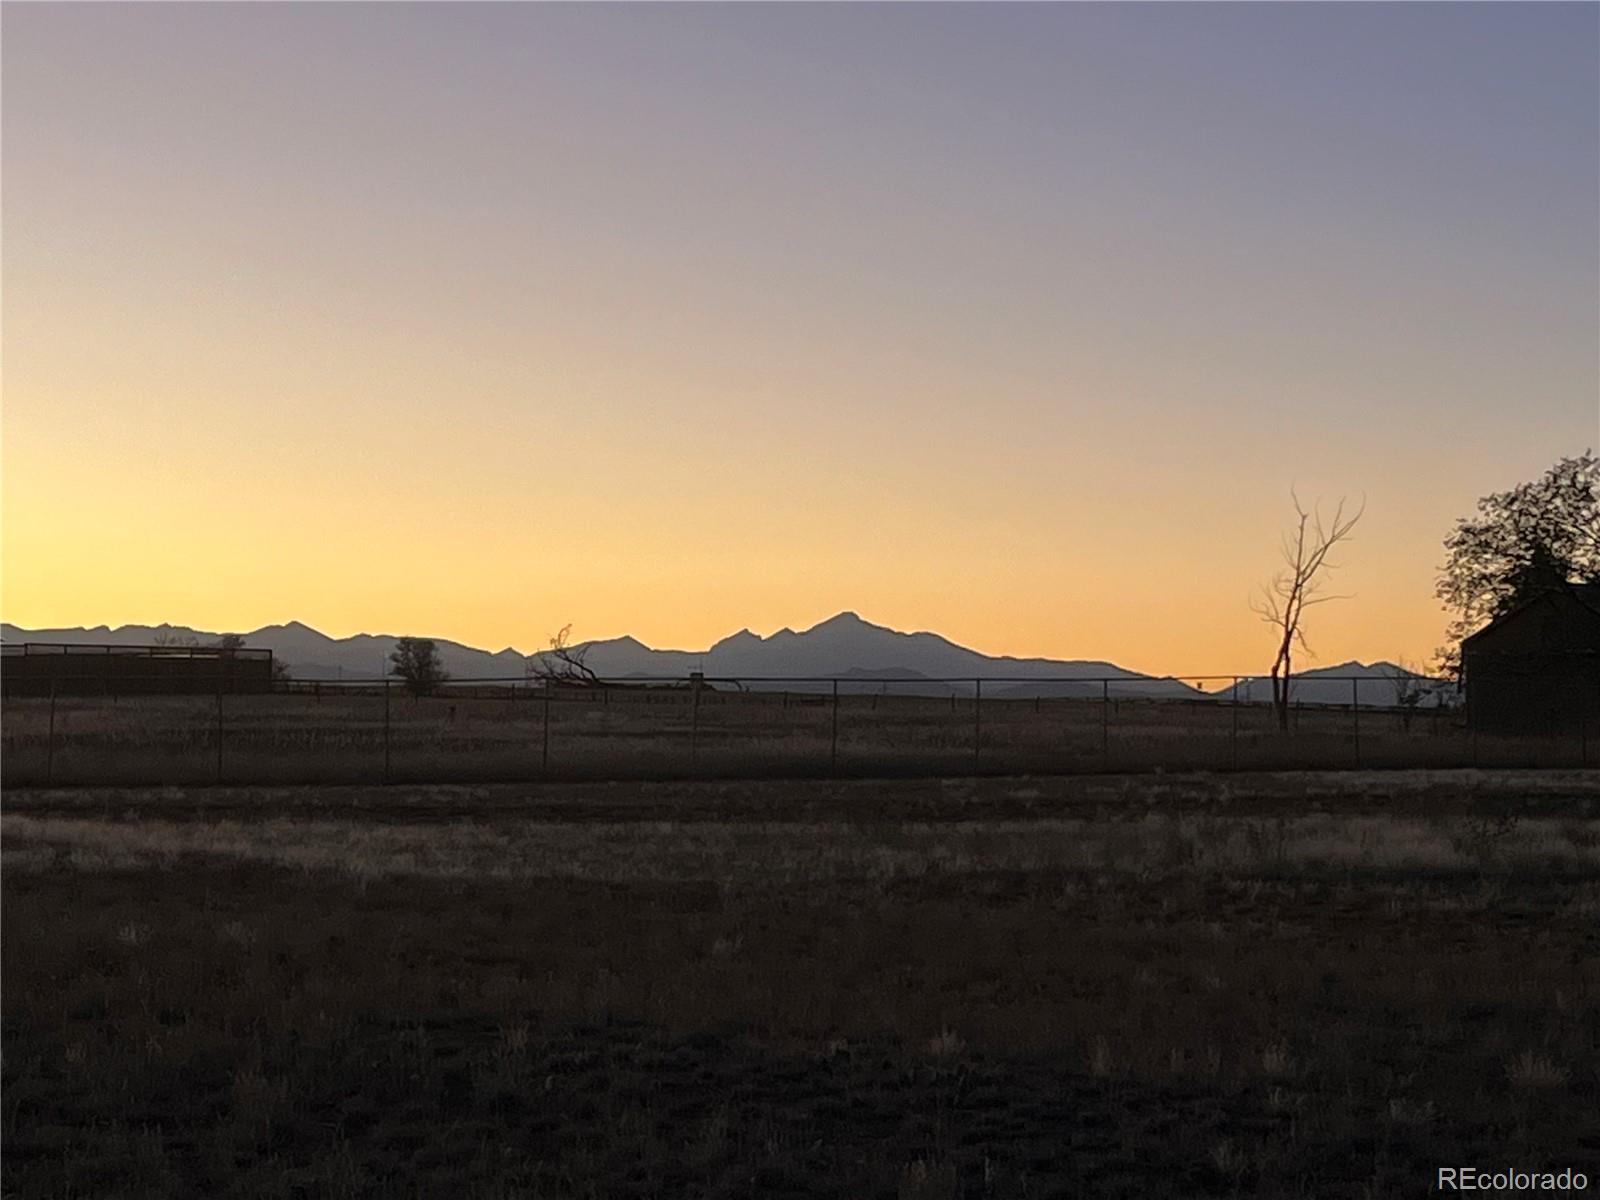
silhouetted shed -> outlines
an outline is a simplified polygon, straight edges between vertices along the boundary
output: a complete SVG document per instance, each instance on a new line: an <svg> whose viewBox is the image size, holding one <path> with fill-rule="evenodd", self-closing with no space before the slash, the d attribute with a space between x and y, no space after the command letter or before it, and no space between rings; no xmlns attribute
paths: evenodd
<svg viewBox="0 0 1600 1200"><path fill-rule="evenodd" d="M1600 584L1573 584L1540 594L1520 604L1461 643L1469 726L1481 732L1515 734L1573 734L1600 721Z"/></svg>
<svg viewBox="0 0 1600 1200"><path fill-rule="evenodd" d="M113 645L26 642L0 645L0 691L6 696L178 694L269 693L273 683L273 657L271 649Z"/></svg>

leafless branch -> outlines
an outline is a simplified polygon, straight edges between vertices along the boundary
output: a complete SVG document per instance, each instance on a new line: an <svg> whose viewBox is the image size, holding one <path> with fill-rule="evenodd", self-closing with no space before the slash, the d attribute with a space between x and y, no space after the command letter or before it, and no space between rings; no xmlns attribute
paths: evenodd
<svg viewBox="0 0 1600 1200"><path fill-rule="evenodd" d="M1351 539L1352 531L1364 513L1365 500L1352 513L1346 514L1347 502L1341 497L1330 519L1324 520L1320 503L1307 510L1293 488L1290 492L1296 518L1292 531L1285 531L1280 538L1280 552L1284 566L1250 603L1251 610L1275 630L1277 649L1271 672L1274 704L1281 729L1288 728L1289 687L1295 649L1312 654L1303 626L1304 610L1330 601L1350 598L1340 594L1321 594L1324 573L1337 568L1329 556L1335 546Z"/></svg>
<svg viewBox="0 0 1600 1200"><path fill-rule="evenodd" d="M531 656L527 660L526 673L529 679L562 684L591 686L600 683L599 676L584 662L591 646L588 642L575 647L569 644L571 625L567 624L549 639L548 649Z"/></svg>

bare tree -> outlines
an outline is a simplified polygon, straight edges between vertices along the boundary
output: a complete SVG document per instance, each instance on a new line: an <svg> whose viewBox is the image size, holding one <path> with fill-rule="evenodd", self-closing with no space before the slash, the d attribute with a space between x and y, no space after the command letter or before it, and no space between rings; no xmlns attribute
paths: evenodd
<svg viewBox="0 0 1600 1200"><path fill-rule="evenodd" d="M1274 629L1277 649L1271 670L1273 702L1280 730L1288 730L1290 680L1296 647L1310 655L1303 627L1305 609L1318 604L1347 597L1321 593L1324 572L1335 568L1328 557L1335 546L1348 539L1364 512L1364 502L1349 516L1345 515L1346 501L1342 497L1329 521L1324 522L1319 503L1307 511L1292 488L1291 496L1297 519L1293 531L1282 534L1281 550L1284 566L1251 603L1252 610Z"/></svg>
<svg viewBox="0 0 1600 1200"><path fill-rule="evenodd" d="M529 656L525 665L525 675L529 680L552 684L595 686L601 683L599 676L584 662L592 644L570 645L570 622L549 639L548 649Z"/></svg>
<svg viewBox="0 0 1600 1200"><path fill-rule="evenodd" d="M193 633L183 634L169 627L157 631L152 638L153 644L158 647L182 649L199 647L198 639Z"/></svg>

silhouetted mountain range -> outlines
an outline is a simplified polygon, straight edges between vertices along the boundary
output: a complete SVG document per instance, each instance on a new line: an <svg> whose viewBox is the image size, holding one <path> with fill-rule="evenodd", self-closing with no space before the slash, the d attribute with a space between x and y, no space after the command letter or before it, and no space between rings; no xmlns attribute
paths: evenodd
<svg viewBox="0 0 1600 1200"><path fill-rule="evenodd" d="M794 690L807 690L801 679L840 678L848 691L917 695L972 694L974 680L985 679L984 695L999 698L1100 696L1104 677L1109 695L1181 698L1228 698L1231 688L1206 693L1178 680L1148 676L1100 660L1064 660L985 655L930 632L905 633L868 622L853 612L843 612L801 632L785 628L765 638L745 628L702 651L656 650L630 636L577 644L587 666L603 678L622 680L645 677L684 678L698 670L711 679L770 680ZM362 634L336 640L296 620L245 632L246 645L271 649L295 678L308 680L371 679L384 675L398 636ZM1349 703L1352 685L1329 676L1357 676L1362 706L1396 704L1395 676L1407 673L1390 662L1364 664L1354 661L1298 674L1292 696L1303 703ZM170 625L27 630L0 623L0 640L102 644L215 643L220 633ZM528 657L509 647L493 653L445 639L435 639L447 671L456 679L523 678ZM1259 679L1238 685L1239 699L1254 702L1270 701L1270 682ZM1421 704L1438 702L1430 691Z"/></svg>
<svg viewBox="0 0 1600 1200"><path fill-rule="evenodd" d="M1351 704L1353 686L1362 706L1396 706L1400 704L1400 681L1405 681L1405 690L1416 692L1416 707L1434 708L1442 702L1453 702L1455 695L1454 685L1433 680L1385 661L1366 664L1352 660L1341 664L1296 673L1291 684L1290 701L1305 704ZM1271 679L1257 678L1238 684L1238 699L1247 702L1271 702ZM1212 694L1220 699L1232 698L1234 691L1232 687L1225 686Z"/></svg>
<svg viewBox="0 0 1600 1200"><path fill-rule="evenodd" d="M275 657L288 664L291 677L310 680L369 679L382 677L389 669L389 658L400 636L360 634L342 639L333 638L297 621L242 632L247 646L272 649ZM0 623L0 640L119 645L188 644L213 645L222 633L166 624L159 625L27 630ZM511 648L492 653L443 639L435 639L446 669L454 677L522 677L525 657Z"/></svg>
<svg viewBox="0 0 1600 1200"><path fill-rule="evenodd" d="M1205 694L1178 681L1147 676L1106 662L984 655L931 632L904 633L868 622L846 611L801 632L785 628L765 638L743 629L703 651L656 650L629 636L580 644L587 665L603 678L684 677L696 670L710 677L788 679L829 676L855 680L854 690L928 695L971 694L974 679L996 680L984 693L995 697L1099 695L1099 683L1045 682L1050 679L1114 679L1109 691L1115 695L1198 697ZM245 632L246 645L270 648L299 679L375 678L384 673L398 636L362 634L337 640L297 621ZM161 642L215 643L220 633L170 625L27 630L0 624L0 637L9 642L21 641L148 645ZM436 638L445 668L456 678L522 678L527 658L511 648L491 652ZM945 677L962 681L953 685L933 682Z"/></svg>
<svg viewBox="0 0 1600 1200"><path fill-rule="evenodd" d="M585 663L603 677L623 678L644 675L681 676L699 670L709 677L793 680L812 676L856 679L854 690L928 695L971 694L975 679L1003 681L985 689L985 696L1098 694L1099 684L1030 683L1026 680L1115 678L1114 694L1185 697L1203 694L1177 681L1150 677L1106 662L984 655L931 632L904 633L868 622L852 612L843 612L799 633L786 627L765 638L744 628L702 652L654 650L630 637L587 643Z"/></svg>

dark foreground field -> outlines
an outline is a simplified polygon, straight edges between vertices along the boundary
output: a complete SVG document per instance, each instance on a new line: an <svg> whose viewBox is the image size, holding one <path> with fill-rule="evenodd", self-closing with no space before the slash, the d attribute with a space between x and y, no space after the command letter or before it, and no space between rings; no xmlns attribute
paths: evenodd
<svg viewBox="0 0 1600 1200"><path fill-rule="evenodd" d="M1600 761L1600 720L1581 721L1562 733L1526 737L1496 736L1468 729L1460 711L1369 706L1297 705L1281 731L1268 704L1130 697L1013 699L848 693L832 694L608 688L553 689L539 696L465 684L422 699L364 685L270 694L7 697L0 706L0 786L309 785L542 782L598 780L861 778L1176 771L1279 771L1316 769L1585 768Z"/></svg>
<svg viewBox="0 0 1600 1200"><path fill-rule="evenodd" d="M1600 1184L1600 773L1419 773L899 782L8 792L4 828L4 1189L6 1196L840 1196L1424 1196L1441 1165L1583 1170Z"/></svg>

